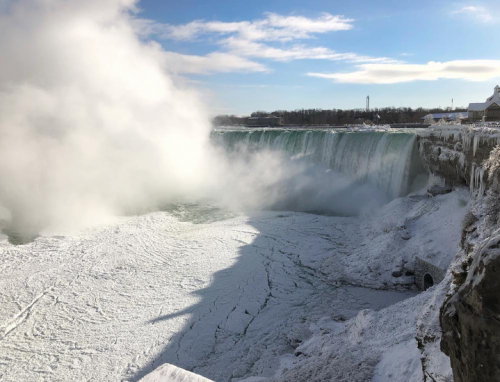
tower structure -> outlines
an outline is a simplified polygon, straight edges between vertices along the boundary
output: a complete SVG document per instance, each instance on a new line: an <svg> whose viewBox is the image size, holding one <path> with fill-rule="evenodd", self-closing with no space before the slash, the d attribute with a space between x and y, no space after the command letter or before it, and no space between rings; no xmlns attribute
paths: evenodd
<svg viewBox="0 0 500 382"><path fill-rule="evenodd" d="M369 112L370 110L370 99L369 94L366 98L366 112Z"/></svg>

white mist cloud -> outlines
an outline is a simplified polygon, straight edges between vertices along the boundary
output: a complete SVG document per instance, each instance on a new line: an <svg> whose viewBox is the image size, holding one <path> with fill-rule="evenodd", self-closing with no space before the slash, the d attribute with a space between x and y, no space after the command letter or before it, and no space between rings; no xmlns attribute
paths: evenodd
<svg viewBox="0 0 500 382"><path fill-rule="evenodd" d="M78 225L95 222L101 217L156 206L165 199L188 195L198 189L203 179L206 147L210 129L204 106L193 91L180 88L168 74L168 61L158 45L141 42L132 26L130 12L134 10L135 0L22 0L10 2L3 7L0 16L0 141L0 204L9 210L19 226L33 225L35 230L42 225Z"/></svg>
<svg viewBox="0 0 500 382"><path fill-rule="evenodd" d="M286 153L269 150L261 150L253 151L248 145L241 141L225 160L219 162L216 169L218 175L216 184L212 184L212 189L217 196L217 201L220 205L235 210L249 210L269 209L291 211L319 212L343 215L355 215L367 212L379 207L390 199L383 191L372 185L355 181L344 175L332 170L323 164L313 162L303 157L289 157ZM220 158L225 158L225 154L221 154Z"/></svg>
<svg viewBox="0 0 500 382"><path fill-rule="evenodd" d="M500 77L500 60L456 60L458 61L438 62L430 62L426 64L367 64L359 65L360 70L346 73L307 73L308 76L329 79L343 83L376 84L390 84L422 80L427 81L433 81L441 79L459 79L471 81L482 81L489 80Z"/></svg>

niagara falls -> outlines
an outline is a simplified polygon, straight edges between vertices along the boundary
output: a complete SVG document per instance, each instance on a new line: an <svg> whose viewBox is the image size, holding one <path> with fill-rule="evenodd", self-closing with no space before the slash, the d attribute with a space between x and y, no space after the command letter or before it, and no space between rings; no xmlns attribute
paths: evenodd
<svg viewBox="0 0 500 382"><path fill-rule="evenodd" d="M122 381L135 382L493 382L500 380L500 279L500 52L490 41L500 22L500 6L494 1L397 3L389 1L352 3L318 0L289 2L202 0L0 0L0 382Z"/></svg>

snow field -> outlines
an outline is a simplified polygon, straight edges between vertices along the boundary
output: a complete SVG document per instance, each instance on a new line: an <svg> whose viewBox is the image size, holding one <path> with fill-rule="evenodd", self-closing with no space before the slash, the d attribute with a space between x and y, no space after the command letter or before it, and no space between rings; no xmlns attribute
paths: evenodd
<svg viewBox="0 0 500 382"><path fill-rule="evenodd" d="M64 237L42 237L27 245L15 246L0 240L0 380L5 381L117 381L137 381L164 363L172 364L216 381L261 380L302 381L344 380L355 381L417 380L416 321L429 294L414 295L409 277L392 278L393 268L420 250L432 249L439 258L452 258L454 235L459 234L459 214L465 213L464 194L460 191L430 199L419 196L396 199L374 215L359 217L332 217L290 212L263 212L202 224L182 222L169 213L159 212L137 217L122 218L118 222ZM448 214L452 206L461 213ZM400 236L403 230L408 231L405 240ZM398 349L408 349L403 355Z"/></svg>

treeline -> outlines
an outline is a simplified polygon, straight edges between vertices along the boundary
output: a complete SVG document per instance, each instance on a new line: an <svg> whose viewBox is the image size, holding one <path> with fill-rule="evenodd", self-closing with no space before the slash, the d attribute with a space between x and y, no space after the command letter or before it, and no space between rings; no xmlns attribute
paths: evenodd
<svg viewBox="0 0 500 382"><path fill-rule="evenodd" d="M289 111L285 110L279 110L271 112L259 111L254 112L249 116L254 117L269 116L273 115L282 118L283 125L335 125L356 124L368 121L372 121L379 124L417 123L422 122L421 118L430 113L442 113L451 112L451 108L444 109L438 108L433 109L402 107L398 108L392 107L375 108L368 111L361 109L344 110L340 109L333 109L329 110L319 109L302 109ZM227 125L244 125L247 118L234 115L218 115L213 120L214 125L218 126ZM466 110L466 108L458 108L452 111L455 112Z"/></svg>

